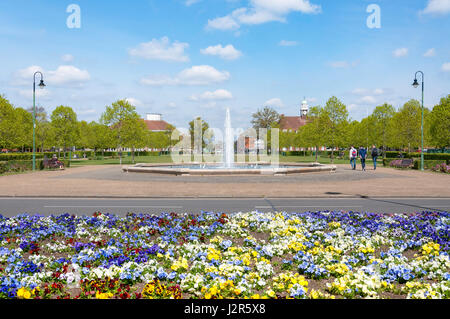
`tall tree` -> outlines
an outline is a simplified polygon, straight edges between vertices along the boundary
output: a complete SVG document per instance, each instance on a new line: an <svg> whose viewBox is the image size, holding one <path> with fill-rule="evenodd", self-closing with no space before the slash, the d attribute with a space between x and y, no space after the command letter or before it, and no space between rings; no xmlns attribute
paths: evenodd
<svg viewBox="0 0 450 319"><path fill-rule="evenodd" d="M35 111L36 120L35 125L36 123L36 142L37 146L42 153L45 147L50 147L54 137L53 131L51 125L48 120L47 116L47 112L46 112L44 107L36 107L36 113ZM33 107L26 109L33 116Z"/></svg>
<svg viewBox="0 0 450 319"><path fill-rule="evenodd" d="M320 106L316 106L311 108L308 115L308 119L309 123L303 127L303 129L301 132L303 135L304 146L309 147L315 147L315 157L316 163L318 160L318 150L321 145L324 141L323 131L326 125L328 119L322 108Z"/></svg>
<svg viewBox="0 0 450 319"><path fill-rule="evenodd" d="M21 148L23 152L26 148L32 148L33 142L33 120L32 116L29 112L24 109L20 108L15 108L16 128L15 132L16 134L16 142L15 140L16 147Z"/></svg>
<svg viewBox="0 0 450 319"><path fill-rule="evenodd" d="M102 124L109 126L114 132L117 148L119 149L120 159L120 164L122 164L122 152L123 148L126 144L130 145L130 131L133 127L133 124L138 125L138 121L140 121L140 118L136 111L134 106L129 103L126 99L115 101L111 106L107 106L105 111L102 115L100 120Z"/></svg>
<svg viewBox="0 0 450 319"><path fill-rule="evenodd" d="M206 136L205 133L209 128L209 124L200 117L197 117L197 118L190 122L189 123L189 131L191 138L191 149L193 150L195 146L195 122L197 121L201 127L202 133L202 150L204 149L207 144L210 144L205 139ZM213 137L214 136L209 137L212 139Z"/></svg>
<svg viewBox="0 0 450 319"><path fill-rule="evenodd" d="M79 138L79 128L77 120L77 116L71 107L63 106L59 106L52 112L51 119L51 124L53 128L55 136L55 140L58 146L63 146L64 158L66 158L66 153L67 147L72 147L76 142Z"/></svg>
<svg viewBox="0 0 450 319"><path fill-rule="evenodd" d="M111 128L106 125L101 124L94 122L88 123L93 136L92 146L96 152L99 148L102 152L102 156L104 156L104 151L109 148L116 147L115 140L114 132Z"/></svg>
<svg viewBox="0 0 450 319"><path fill-rule="evenodd" d="M16 120L16 114L13 106L7 99L0 95L0 147L7 148L14 147L17 140L15 133L15 127L19 124Z"/></svg>
<svg viewBox="0 0 450 319"><path fill-rule="evenodd" d="M393 106L389 104L385 103L385 104L376 107L373 113L374 119L375 117L375 122L377 129L378 136L378 140L377 144L383 146L383 158L387 157L385 151L388 144L388 130L390 126L390 122L395 114L395 110Z"/></svg>
<svg viewBox="0 0 450 319"><path fill-rule="evenodd" d="M418 148L421 143L421 122L422 110L420 102L416 100L410 100L394 115L391 126L393 130L393 144L397 147L405 148L406 146L408 149L410 153L412 148ZM430 110L426 109L424 111L426 117Z"/></svg>
<svg viewBox="0 0 450 319"><path fill-rule="evenodd" d="M435 146L440 148L444 148L450 145L450 95L441 99L439 104L435 106L429 116L429 122L430 142Z"/></svg>
<svg viewBox="0 0 450 319"><path fill-rule="evenodd" d="M280 122L281 117L277 111L270 107L267 106L262 109L258 110L257 112L252 115L252 122L253 127L257 130L261 128L270 129L274 123L276 123Z"/></svg>
<svg viewBox="0 0 450 319"><path fill-rule="evenodd" d="M324 135L332 150L331 155L331 162L334 163L334 148L339 147L344 145L345 141L346 130L348 129L348 112L346 106L340 100L333 96L327 102L323 110L324 125L323 129Z"/></svg>

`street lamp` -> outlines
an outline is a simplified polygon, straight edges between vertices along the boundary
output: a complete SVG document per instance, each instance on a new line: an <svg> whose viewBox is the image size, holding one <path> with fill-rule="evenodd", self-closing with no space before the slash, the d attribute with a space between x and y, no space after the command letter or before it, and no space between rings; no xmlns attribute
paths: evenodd
<svg viewBox="0 0 450 319"><path fill-rule="evenodd" d="M419 87L419 83L417 79L417 75L419 72L422 76L422 112L421 131L421 141L422 145L421 150L421 170L424 171L424 73L421 71L417 71L415 75L415 77L414 81L412 85L415 89Z"/></svg>
<svg viewBox="0 0 450 319"><path fill-rule="evenodd" d="M35 102L36 82L36 75L40 73L41 79L39 85L40 89L44 89L46 85L44 83L43 78L43 74L39 71L38 71L34 73L33 80L34 78L33 87L33 165L33 171L37 170L36 169L36 139L35 135L36 123L36 111Z"/></svg>

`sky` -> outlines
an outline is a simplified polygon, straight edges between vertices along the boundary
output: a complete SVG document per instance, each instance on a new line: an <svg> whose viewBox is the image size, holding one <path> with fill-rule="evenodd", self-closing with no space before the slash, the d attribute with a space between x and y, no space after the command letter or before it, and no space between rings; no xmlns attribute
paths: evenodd
<svg viewBox="0 0 450 319"><path fill-rule="evenodd" d="M265 106L274 107L279 113L289 116L299 115L301 102L305 97L310 106L324 105L331 96L335 96L345 103L353 120L361 120L377 106L387 102L398 108L411 99L420 99L421 91L411 86L416 70L425 72L425 106L431 108L450 92L450 0L161 0L107 1L103 0L2 0L0 4L0 59L1 63L0 92L17 107L29 108L32 104L33 72L42 71L47 87L37 92L37 105L45 107L49 114L59 105L71 106L77 112L79 120L98 121L106 106L119 99L128 99L143 117L148 113L161 113L164 120L181 128L195 117L202 116L212 127L223 128L226 107L230 109L234 128L249 128L252 113Z"/></svg>

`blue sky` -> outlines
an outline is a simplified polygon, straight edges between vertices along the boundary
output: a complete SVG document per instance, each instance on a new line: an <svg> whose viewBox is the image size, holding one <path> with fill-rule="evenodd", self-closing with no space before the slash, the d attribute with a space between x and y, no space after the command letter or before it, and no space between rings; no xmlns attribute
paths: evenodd
<svg viewBox="0 0 450 319"><path fill-rule="evenodd" d="M324 105L328 98L335 95L347 105L351 118L359 120L378 105L387 102L398 108L411 98L420 98L420 91L411 87L415 71L422 70L426 77L426 106L430 108L450 92L450 0L234 0L137 0L129 1L79 0L64 1L48 0L9 0L0 2L0 30L2 71L0 75L0 90L15 106L28 107L32 104L31 88L33 71L42 70L48 87L38 95L38 104L44 106L49 113L58 105L72 106L82 120L98 120L105 107L120 98L129 98L143 117L148 112L162 113L165 120L183 128L194 116L202 116L214 127L222 127L226 107L231 107L234 127L249 127L252 112L265 105L274 106L281 114L298 115L301 101L306 97L310 105ZM75 3L81 10L81 28L68 28L66 7ZM366 7L374 3L380 8L381 28L368 28Z"/></svg>

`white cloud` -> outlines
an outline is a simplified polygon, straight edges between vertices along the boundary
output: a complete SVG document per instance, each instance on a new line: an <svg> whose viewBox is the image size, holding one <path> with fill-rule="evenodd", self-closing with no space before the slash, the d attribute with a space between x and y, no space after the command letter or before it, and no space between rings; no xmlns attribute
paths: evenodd
<svg viewBox="0 0 450 319"><path fill-rule="evenodd" d="M311 4L309 0L279 0L275 1L271 0L250 0L250 6L237 9L227 16L217 18L212 20L208 20L208 28L223 30L229 30L238 29L242 24L251 25L261 24L274 21L285 22L286 20L286 16L292 12L299 12L307 14L315 14L321 12L321 8L319 5Z"/></svg>
<svg viewBox="0 0 450 319"><path fill-rule="evenodd" d="M272 98L264 103L264 106L266 106L280 108L284 106L284 104L280 98Z"/></svg>
<svg viewBox="0 0 450 319"><path fill-rule="evenodd" d="M85 70L81 70L73 66L66 65L64 66L59 66L56 71L48 71L48 81L49 85L53 84L56 85L60 85L79 86L86 82L90 80L90 76L89 72Z"/></svg>
<svg viewBox="0 0 450 319"><path fill-rule="evenodd" d="M223 82L227 80L231 77L229 72L225 71L219 71L213 67L206 65L201 65L199 66L194 66L188 69L181 71L177 76L173 77L166 76L152 77L143 78L141 81L142 84L147 85L153 86L178 85L208 85Z"/></svg>
<svg viewBox="0 0 450 319"><path fill-rule="evenodd" d="M279 43L279 46L286 46L288 47L293 46L297 46L299 43L296 41L281 40Z"/></svg>
<svg viewBox="0 0 450 319"><path fill-rule="evenodd" d="M372 96L369 95L367 96L362 97L359 101L360 103L371 104L377 103L376 102L376 98Z"/></svg>
<svg viewBox="0 0 450 319"><path fill-rule="evenodd" d="M133 106L138 107L138 106L142 106L142 102L139 100L135 98L129 97L131 98L126 98L126 101Z"/></svg>
<svg viewBox="0 0 450 319"><path fill-rule="evenodd" d="M422 12L422 13L427 14L445 14L450 13L450 0L429 0L427 6Z"/></svg>
<svg viewBox="0 0 450 319"><path fill-rule="evenodd" d="M201 94L197 95L192 95L190 98L191 101L214 101L225 100L229 100L233 98L233 95L228 91L223 89L219 89L213 92L207 91Z"/></svg>
<svg viewBox="0 0 450 319"><path fill-rule="evenodd" d="M442 66L442 70L445 72L450 72L450 62L446 63L445 62Z"/></svg>
<svg viewBox="0 0 450 319"><path fill-rule="evenodd" d="M407 48L399 48L393 51L393 56L396 57L404 57L408 55L409 51L409 49Z"/></svg>
<svg viewBox="0 0 450 319"><path fill-rule="evenodd" d="M63 62L68 63L73 62L74 58L74 56L70 54L66 54L62 56L61 59Z"/></svg>
<svg viewBox="0 0 450 319"><path fill-rule="evenodd" d="M382 95L386 92L382 89L375 89L374 92L375 95Z"/></svg>
<svg viewBox="0 0 450 319"><path fill-rule="evenodd" d="M189 47L189 43L183 43L176 41L171 43L168 37L164 37L159 40L157 39L153 39L149 42L139 44L136 48L129 49L129 55L134 57L138 57L150 60L175 61L176 62L185 62L189 61L189 57L185 55L184 50Z"/></svg>
<svg viewBox="0 0 450 319"><path fill-rule="evenodd" d="M235 49L233 45L228 45L224 47L220 44L219 45L213 46L209 46L208 48L204 49L201 50L201 53L205 55L219 56L221 58L227 60L233 60L237 59L242 56L242 52L238 51L240 50Z"/></svg>
<svg viewBox="0 0 450 319"><path fill-rule="evenodd" d="M434 48L432 48L428 50L424 53L424 57L434 57L436 54L436 52Z"/></svg>
<svg viewBox="0 0 450 319"><path fill-rule="evenodd" d="M36 89L36 97L39 98L48 99L50 96L50 91L47 89ZM33 91L32 89L28 89L26 90L20 90L18 91L19 95L23 97L31 100L33 97Z"/></svg>
<svg viewBox="0 0 450 319"><path fill-rule="evenodd" d="M89 72L85 70L81 70L74 66L68 65L63 65L52 71L45 71L42 67L38 66L31 66L27 68L17 71L14 76L13 85L29 85L30 81L32 81L34 73L38 71L42 72L44 77L44 82L49 86L60 86L77 87L81 86L86 82L90 80L90 76ZM38 82L41 78L37 76L36 78Z"/></svg>
<svg viewBox="0 0 450 319"><path fill-rule="evenodd" d="M229 30L235 30L240 28L240 25L230 16L224 16L226 17L222 17L211 20L208 20L208 25L206 26L210 29L216 29L224 31Z"/></svg>

